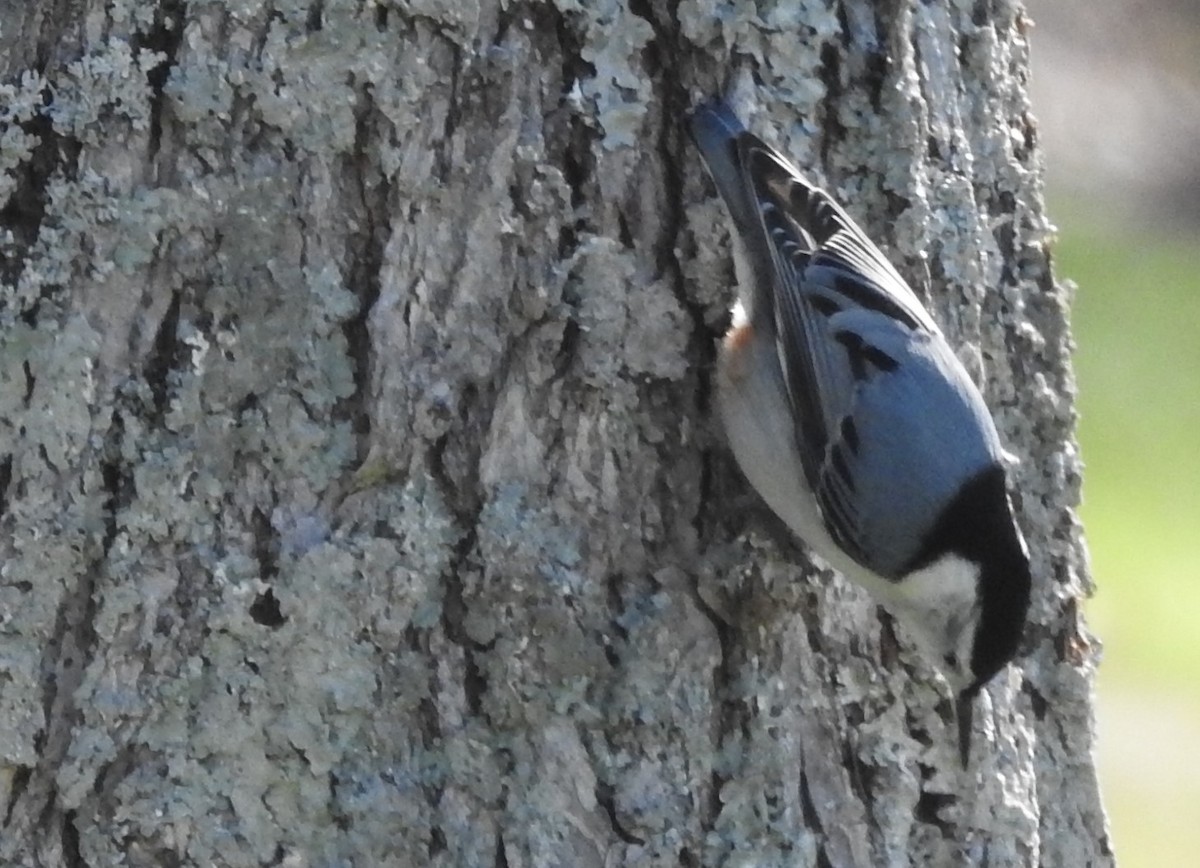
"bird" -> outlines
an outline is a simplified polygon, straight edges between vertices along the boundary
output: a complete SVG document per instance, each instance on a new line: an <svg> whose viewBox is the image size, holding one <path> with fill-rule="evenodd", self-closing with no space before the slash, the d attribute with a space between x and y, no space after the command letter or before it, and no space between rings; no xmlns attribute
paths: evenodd
<svg viewBox="0 0 1200 868"><path fill-rule="evenodd" d="M690 116L691 136L728 211L738 288L730 325L718 351L714 378L717 404L729 445L744 475L774 513L816 554L847 578L864 587L902 624L955 693L959 756L965 769L969 762L972 702L981 689L1018 654L1027 619L1032 585L1030 557L1008 494L1007 455L984 399L927 309L888 259L829 193L809 181L792 162L746 129L730 107L718 97L696 106Z"/></svg>

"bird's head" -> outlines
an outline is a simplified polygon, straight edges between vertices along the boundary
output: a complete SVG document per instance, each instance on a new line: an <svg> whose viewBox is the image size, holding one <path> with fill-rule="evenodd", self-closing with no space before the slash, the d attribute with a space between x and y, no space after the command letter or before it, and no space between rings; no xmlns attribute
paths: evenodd
<svg viewBox="0 0 1200 868"><path fill-rule="evenodd" d="M958 699L959 745L965 766L967 760L973 700L980 690L1016 656L1024 632L1032 585L1029 553L1015 519L1007 492L1004 469L996 463L970 479L944 509L938 521L925 540L922 552L901 583L910 599L936 604L918 618L918 630Z"/></svg>

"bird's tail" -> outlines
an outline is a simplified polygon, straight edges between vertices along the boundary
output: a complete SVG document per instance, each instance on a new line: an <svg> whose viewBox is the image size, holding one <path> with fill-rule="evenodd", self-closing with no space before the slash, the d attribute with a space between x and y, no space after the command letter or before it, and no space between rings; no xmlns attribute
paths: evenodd
<svg viewBox="0 0 1200 868"><path fill-rule="evenodd" d="M750 199L750 186L745 183L738 144L739 137L746 133L746 129L730 108L721 99L713 99L698 106L691 115L690 122L692 135L713 180L740 232L751 232L757 221L757 206Z"/></svg>

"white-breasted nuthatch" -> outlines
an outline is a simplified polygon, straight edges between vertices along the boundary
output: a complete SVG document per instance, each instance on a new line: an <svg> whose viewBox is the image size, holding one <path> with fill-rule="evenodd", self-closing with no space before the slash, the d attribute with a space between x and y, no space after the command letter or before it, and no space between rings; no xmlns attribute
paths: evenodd
<svg viewBox="0 0 1200 868"><path fill-rule="evenodd" d="M747 131L726 104L715 100L694 110L691 131L731 217L739 296L720 352L716 377L718 401L731 448L746 477L770 507L816 553L845 576L864 586L907 627L958 695L959 753L967 765L973 697L1015 655L1024 630L1031 584L1029 557L1006 491L1005 454L983 398L920 300L883 254L827 193L808 182L786 158Z"/></svg>

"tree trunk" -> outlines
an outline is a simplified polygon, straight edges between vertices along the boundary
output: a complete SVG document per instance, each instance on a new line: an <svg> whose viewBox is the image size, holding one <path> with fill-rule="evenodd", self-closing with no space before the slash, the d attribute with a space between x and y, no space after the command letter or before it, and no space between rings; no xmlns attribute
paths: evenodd
<svg viewBox="0 0 1200 868"><path fill-rule="evenodd" d="M1028 20L1007 0L942 5L893 0L769 4L652 0L577 2L46 0L4 6L2 34L0 426L0 864L47 866L704 866L1111 865L1091 753L1094 650L1077 610L1088 584L1081 532L1066 291L1052 282L1035 126L1026 97ZM722 213L683 130L690 104L729 85L752 126L830 186L912 281L979 377L1018 467L1018 511L1035 558L1035 601L1025 655L980 697L970 772L958 769L949 691L863 594L817 568L763 513L724 447L709 396L715 342L727 321L732 275Z"/></svg>

